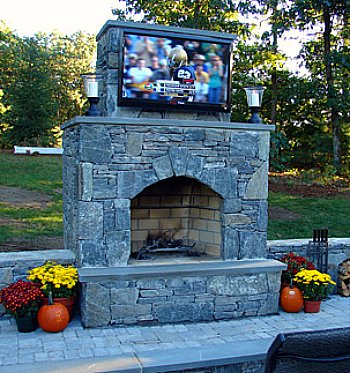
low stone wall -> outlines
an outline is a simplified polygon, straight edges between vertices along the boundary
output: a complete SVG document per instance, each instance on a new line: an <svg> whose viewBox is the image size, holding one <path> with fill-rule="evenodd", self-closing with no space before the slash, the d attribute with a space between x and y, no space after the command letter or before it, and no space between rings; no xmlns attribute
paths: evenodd
<svg viewBox="0 0 350 373"><path fill-rule="evenodd" d="M79 272L82 285L82 300L81 305L82 321L85 327L93 327L124 324L198 322L240 318L240 317L272 314L278 312L278 304L281 272L283 265L277 261L255 260L245 261L218 261L201 263L124 267L126 268L81 268Z"/></svg>
<svg viewBox="0 0 350 373"><path fill-rule="evenodd" d="M13 282L21 278L25 278L28 270L34 267L42 265L47 260L52 260L64 264L75 264L74 252L67 250L49 250L44 251L0 253L0 288L4 288ZM202 294L197 297L203 296L203 291L208 285L208 279L202 278L206 285L198 285L199 278L195 276L190 276L186 286L183 277L178 277L178 290L172 289L171 297L165 294L160 295L162 288L158 289L156 285L157 280L154 278L153 287L142 289L140 279L134 280L124 280L128 287L126 294L131 294L131 286L135 285L139 286L139 297L143 299L140 303L147 304L147 299L154 297L159 297L158 302L163 298L163 302L168 296L168 302L173 301L175 304L176 296L179 304L181 297L191 296L189 289L202 286ZM350 238L331 238L329 241L329 273L335 279L337 279L337 267L341 262L350 257ZM306 255L306 251L309 239L297 239L295 240L278 240L268 241L267 245L270 258L278 259L285 253L293 251L301 255ZM226 298L226 303L223 302L221 310L219 300L214 308L218 318L225 313L235 313L238 317L242 311L243 306L233 302L234 296L229 296L220 298L222 302ZM108 295L112 294L112 288L108 281L105 284ZM118 294L118 286L122 286L120 281L113 290L113 294ZM177 292L183 292L187 285L188 294L176 295ZM4 314L2 306L0 304L0 318ZM258 301L251 295L247 295L251 301ZM254 282L253 279L244 278L241 280ZM97 284L91 284L88 286L98 288ZM249 311L247 307L243 312L256 312L253 310ZM225 281L230 282L229 276Z"/></svg>
<svg viewBox="0 0 350 373"><path fill-rule="evenodd" d="M328 272L332 277L336 281L338 277L338 267L341 262L350 257L350 238L330 238L328 242L329 244L328 267ZM310 240L304 239L296 239L292 240L271 240L267 242L268 250L268 258L279 259L282 255L291 251L303 256L307 256L306 255L308 244Z"/></svg>
<svg viewBox="0 0 350 373"><path fill-rule="evenodd" d="M5 287L12 283L17 281L20 279L25 279L27 275L28 270L41 265L45 263L45 261L50 260L66 265L75 263L75 257L72 251L65 250L46 250L44 251L18 252L0 253L0 289ZM0 305L0 317L4 315L4 309L2 305Z"/></svg>

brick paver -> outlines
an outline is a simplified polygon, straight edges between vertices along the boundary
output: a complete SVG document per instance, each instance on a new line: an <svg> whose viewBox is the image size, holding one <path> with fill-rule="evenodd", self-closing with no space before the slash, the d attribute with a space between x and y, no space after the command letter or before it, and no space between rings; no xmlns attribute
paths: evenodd
<svg viewBox="0 0 350 373"><path fill-rule="evenodd" d="M0 319L0 372L6 372L6 366L47 361L58 361L68 359L77 359L89 357L121 356L126 353L136 353L142 351L159 351L191 347L198 348L211 345L218 345L230 342L248 341L274 337L280 332L301 331L333 328L350 326L350 298L345 298L338 296L333 296L322 303L321 312L317 314L306 314L302 312L295 314L286 313L282 311L276 315L226 321L190 324L165 325L161 326L120 327L95 329L84 329L76 318L62 333L46 333L40 329L30 333L18 333L14 320Z"/></svg>

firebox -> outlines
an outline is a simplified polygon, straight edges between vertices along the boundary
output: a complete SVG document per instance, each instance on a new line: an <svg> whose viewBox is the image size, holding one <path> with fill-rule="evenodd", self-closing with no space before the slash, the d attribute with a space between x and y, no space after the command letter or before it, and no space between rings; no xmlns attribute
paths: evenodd
<svg viewBox="0 0 350 373"><path fill-rule="evenodd" d="M200 183L194 179L180 176L163 180L147 188L131 201L131 256L136 259L145 260L150 259L154 260L165 258L188 258L197 259L222 258L222 241L221 237L222 223L222 198L207 186Z"/></svg>

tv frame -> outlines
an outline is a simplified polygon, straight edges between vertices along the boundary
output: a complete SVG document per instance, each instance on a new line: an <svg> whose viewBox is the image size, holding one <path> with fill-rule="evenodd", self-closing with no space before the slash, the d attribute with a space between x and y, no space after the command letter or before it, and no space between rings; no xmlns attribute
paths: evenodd
<svg viewBox="0 0 350 373"><path fill-rule="evenodd" d="M176 27L124 22L117 22L120 29L119 61L120 71L119 69L118 83L117 104L121 107L140 107L146 110L155 111L167 111L167 110L211 112L231 112L231 100L232 60L233 44L236 38L235 35L210 31L180 28ZM226 101L219 103L197 102L189 102L179 105L156 99L142 98L123 97L123 89L124 85L123 78L123 74L125 59L124 46L125 48L125 35L128 34L142 36L154 37L185 41L196 41L204 43L227 45L228 49L228 61L223 61L227 66Z"/></svg>

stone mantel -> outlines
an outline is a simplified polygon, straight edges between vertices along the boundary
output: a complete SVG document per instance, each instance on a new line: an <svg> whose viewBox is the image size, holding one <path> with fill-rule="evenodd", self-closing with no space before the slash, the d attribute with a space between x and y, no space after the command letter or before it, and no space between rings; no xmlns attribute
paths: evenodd
<svg viewBox="0 0 350 373"><path fill-rule="evenodd" d="M186 128L199 127L217 129L219 129L253 131L275 131L275 125L242 123L238 122L226 122L202 120L182 120L174 119L138 118L129 118L99 117L77 116L65 122L61 127L62 131L81 124L106 125L116 125L139 126L146 126L150 127L155 126L166 126Z"/></svg>

